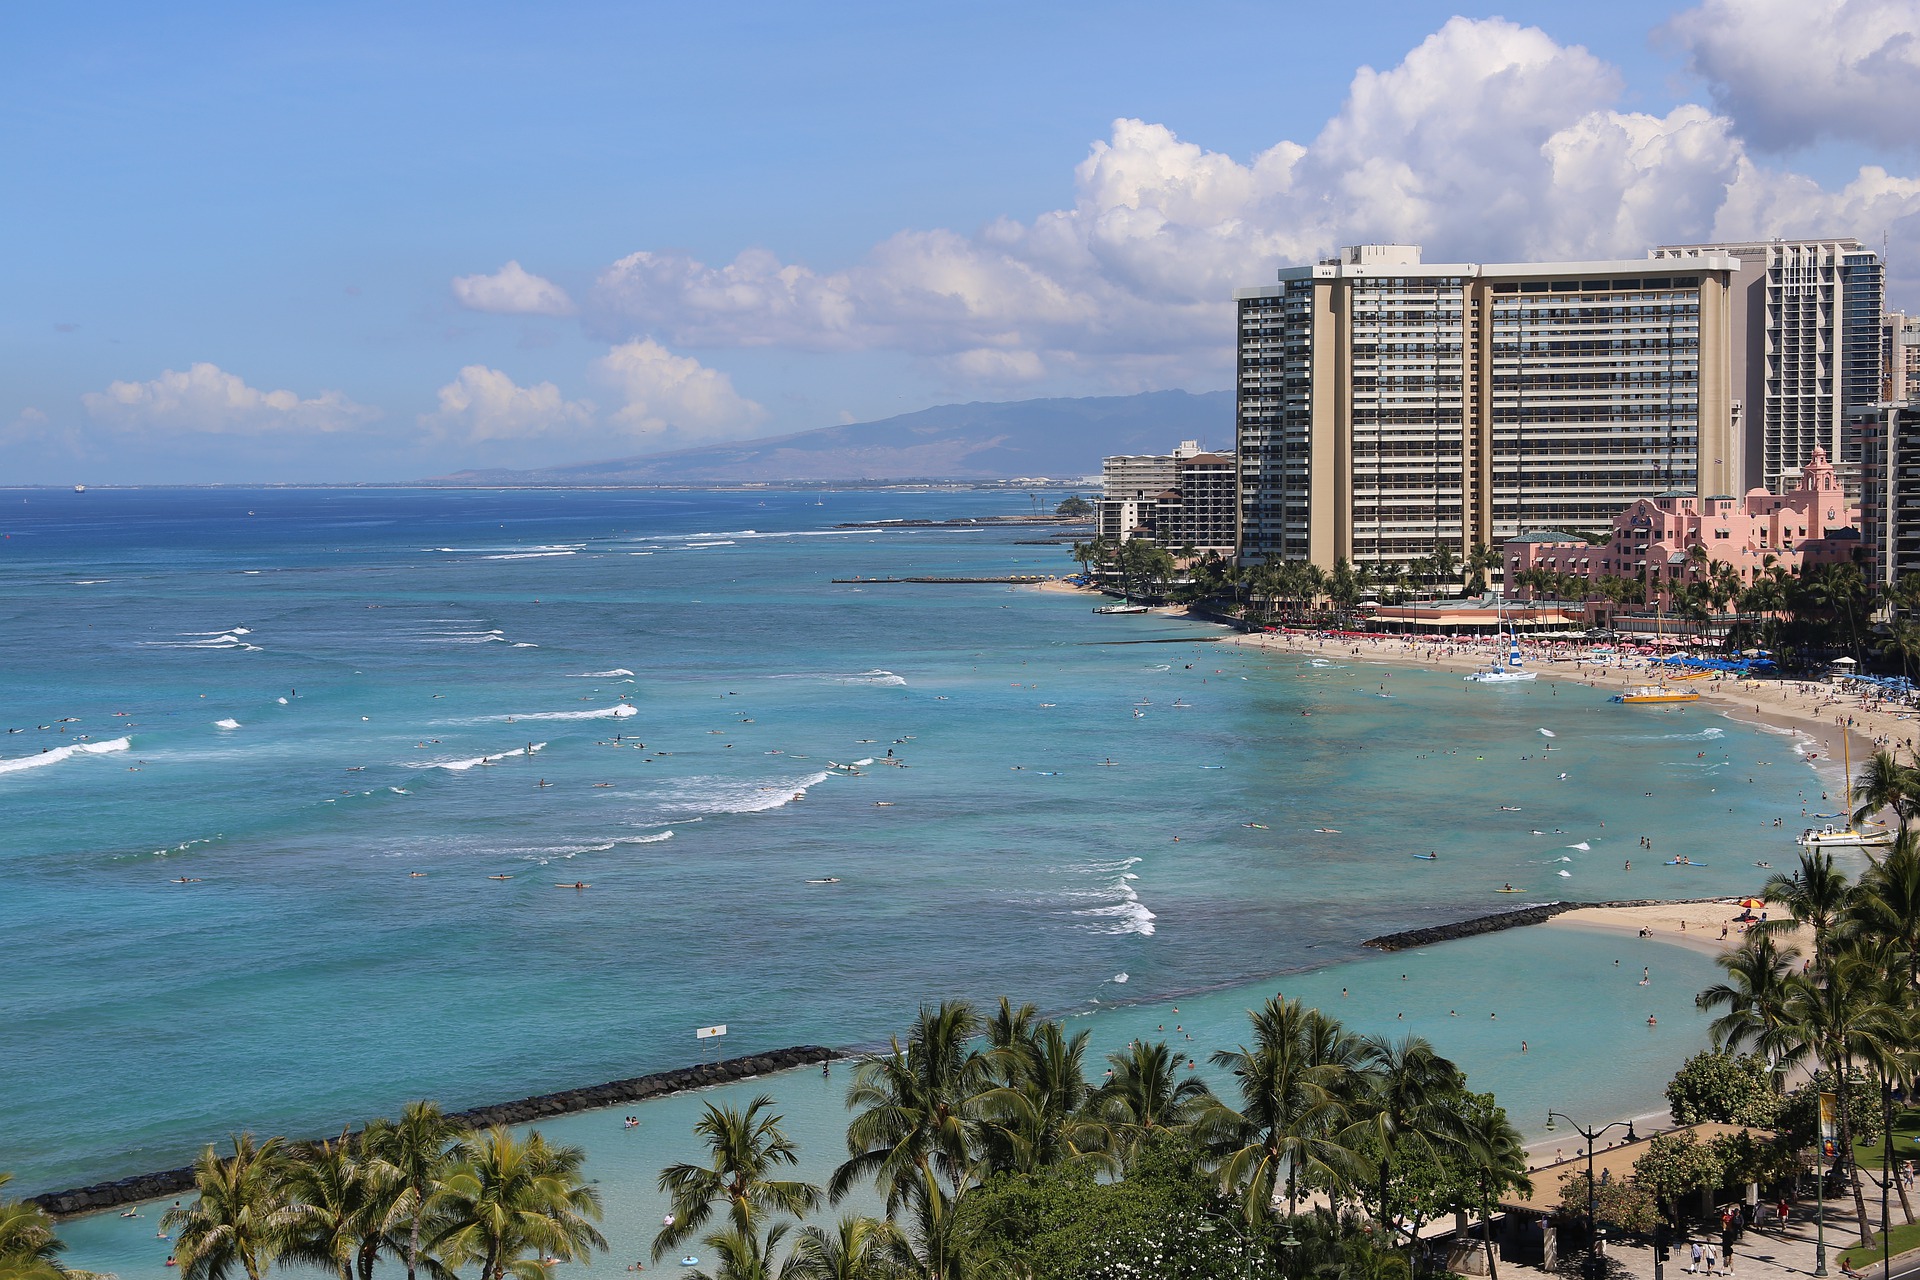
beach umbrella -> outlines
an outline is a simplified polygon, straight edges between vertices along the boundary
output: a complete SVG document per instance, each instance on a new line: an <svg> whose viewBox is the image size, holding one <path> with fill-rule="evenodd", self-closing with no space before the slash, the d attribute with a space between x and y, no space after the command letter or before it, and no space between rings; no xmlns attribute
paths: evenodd
<svg viewBox="0 0 1920 1280"><path fill-rule="evenodd" d="M1763 900L1749 897L1740 900L1738 905L1744 909L1750 910L1763 908L1768 904Z"/></svg>

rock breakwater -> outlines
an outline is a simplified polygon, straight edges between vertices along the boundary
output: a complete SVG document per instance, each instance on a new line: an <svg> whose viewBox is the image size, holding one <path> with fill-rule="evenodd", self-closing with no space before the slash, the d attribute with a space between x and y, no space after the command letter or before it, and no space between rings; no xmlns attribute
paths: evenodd
<svg viewBox="0 0 1920 1280"><path fill-rule="evenodd" d="M452 1113L452 1118L473 1128L518 1124L716 1085L844 1057L843 1052L819 1046L796 1046L485 1106ZM192 1169L187 1167L140 1175L29 1197L30 1201L56 1217L85 1213L182 1194L193 1187Z"/></svg>

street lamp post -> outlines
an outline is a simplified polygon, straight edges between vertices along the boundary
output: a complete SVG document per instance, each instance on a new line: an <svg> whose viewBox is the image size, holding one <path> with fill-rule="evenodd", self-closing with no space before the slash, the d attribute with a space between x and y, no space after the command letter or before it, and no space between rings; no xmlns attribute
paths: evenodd
<svg viewBox="0 0 1920 1280"><path fill-rule="evenodd" d="M1614 1122L1598 1127L1584 1127L1566 1114L1550 1110L1547 1117L1546 1130L1553 1133L1555 1117L1565 1120L1586 1142L1587 1169L1589 1185L1589 1224L1591 1235L1589 1254L1589 1272L1598 1273L1599 1257L1596 1245L1601 1236L1597 1220L1597 1185L1594 1175L1594 1145L1597 1137L1616 1127L1626 1127L1628 1143L1637 1141L1632 1121Z"/></svg>

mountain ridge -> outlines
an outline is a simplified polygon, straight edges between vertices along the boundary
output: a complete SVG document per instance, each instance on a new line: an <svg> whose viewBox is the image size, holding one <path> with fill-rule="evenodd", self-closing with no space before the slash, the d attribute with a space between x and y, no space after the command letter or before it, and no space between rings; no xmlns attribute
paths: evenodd
<svg viewBox="0 0 1920 1280"><path fill-rule="evenodd" d="M1182 438L1227 443L1233 435L1233 392L1169 390L1105 397L1068 397L942 405L878 420L810 429L779 436L527 470L473 469L435 478L435 482L543 485L583 485L916 480L995 480L1025 477L1076 479L1098 472L1101 457L1117 453L1168 453Z"/></svg>

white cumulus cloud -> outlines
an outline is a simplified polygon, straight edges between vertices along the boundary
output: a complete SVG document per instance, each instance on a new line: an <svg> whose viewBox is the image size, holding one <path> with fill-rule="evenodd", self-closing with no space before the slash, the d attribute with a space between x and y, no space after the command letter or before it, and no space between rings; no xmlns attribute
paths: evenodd
<svg viewBox="0 0 1920 1280"><path fill-rule="evenodd" d="M767 417L764 407L739 394L726 374L707 367L693 358L677 355L650 338L618 344L595 363L599 377L620 392L625 404L610 416L610 423L629 435L686 444L751 436Z"/></svg>
<svg viewBox="0 0 1920 1280"><path fill-rule="evenodd" d="M1424 244L1428 261L1501 261L1640 256L1654 243L1781 234L1894 234L1897 261L1920 259L1920 194L1910 179L1869 167L1838 191L1753 159L1734 116L1686 102L1663 114L1620 111L1621 75L1592 52L1507 20L1453 18L1389 69L1360 68L1342 105L1310 142L1281 141L1243 161L1182 138L1166 125L1121 118L1074 170L1072 202L1026 221L1003 218L971 232L908 229L883 240L852 265L826 270L751 248L720 266L657 249L632 252L599 274L587 311L601 333L653 332L674 347L783 347L814 350L894 350L925 358L946 376L1000 385L1067 374L1127 389L1225 373L1232 348L1231 292L1271 281L1276 267L1314 261L1343 244L1390 240ZM1892 67L1905 47L1890 39L1875 57ZM1920 91L1914 76L1893 97ZM1887 9L1894 0L1850 0Z"/></svg>
<svg viewBox="0 0 1920 1280"><path fill-rule="evenodd" d="M507 373L477 363L463 367L453 381L439 388L437 409L420 417L420 424L436 434L459 436L472 443L579 434L595 420L592 402L567 400L553 382L545 381L525 387L517 385Z"/></svg>
<svg viewBox="0 0 1920 1280"><path fill-rule="evenodd" d="M1917 144L1914 121L1920 117L1920 0L1707 0L1675 18L1665 30L1687 48L1691 69L1705 80L1716 107L1735 121L1742 136L1761 148L1778 151L1808 144L1826 136L1912 150Z"/></svg>
<svg viewBox="0 0 1920 1280"><path fill-rule="evenodd" d="M339 391L329 390L307 399L290 390L260 390L211 363L199 362L183 372L168 369L150 381L113 381L104 391L85 393L81 402L94 421L120 430L243 435L345 431L365 424L380 416L376 409L355 403Z"/></svg>
<svg viewBox="0 0 1920 1280"><path fill-rule="evenodd" d="M491 313L559 316L572 314L575 309L573 301L563 289L549 280L525 271L516 259L508 262L495 273L457 277L451 282L456 301L469 309Z"/></svg>

